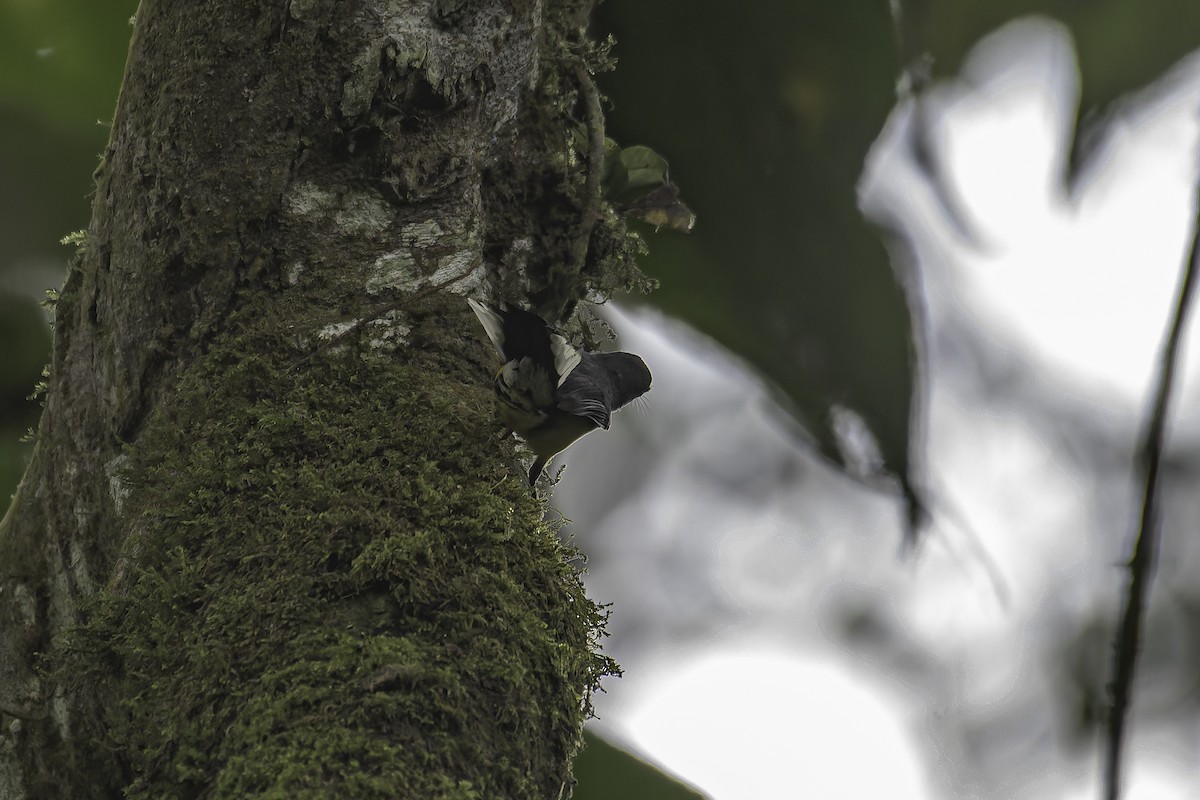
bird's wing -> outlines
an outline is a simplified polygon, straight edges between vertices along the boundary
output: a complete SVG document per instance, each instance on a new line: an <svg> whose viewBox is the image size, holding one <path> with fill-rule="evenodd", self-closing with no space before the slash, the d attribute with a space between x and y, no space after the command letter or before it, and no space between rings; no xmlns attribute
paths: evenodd
<svg viewBox="0 0 1200 800"><path fill-rule="evenodd" d="M588 419L598 427L609 429L611 418L610 410L604 401L605 395L591 374L594 367L590 359L581 361L559 386L556 405L561 411Z"/></svg>
<svg viewBox="0 0 1200 800"><path fill-rule="evenodd" d="M551 333L550 338L551 351L554 358L554 365L558 378L557 386L561 387L582 361L579 353L561 334Z"/></svg>
<svg viewBox="0 0 1200 800"><path fill-rule="evenodd" d="M504 358L504 324L503 319L497 311L469 297L468 303L479 320L487 335L499 354Z"/></svg>

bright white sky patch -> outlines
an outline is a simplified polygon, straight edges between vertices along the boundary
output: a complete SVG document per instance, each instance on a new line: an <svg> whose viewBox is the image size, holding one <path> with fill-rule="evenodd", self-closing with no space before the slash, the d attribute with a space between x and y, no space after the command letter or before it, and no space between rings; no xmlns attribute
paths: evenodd
<svg viewBox="0 0 1200 800"><path fill-rule="evenodd" d="M1082 382L1113 393L1122 405L1141 408L1190 238L1195 194L1196 91L1184 84L1129 112L1114 124L1112 138L1098 160L1099 171L1085 179L1078 205L1063 195L1064 149L1073 121L1077 89L1070 42L1060 28L1027 24L1007 28L982 43L963 69L972 76L972 89L944 107L943 132L947 161L960 197L983 236L982 252L960 248L951 277L965 304L983 316L980 324L1017 338L1016 346L1043 359L1051 370L1066 372L1064 383Z"/></svg>
<svg viewBox="0 0 1200 800"><path fill-rule="evenodd" d="M636 744L669 769L720 800L762 800L766 798L819 798L823 800L859 800L885 797L889 800L926 800L929 795L922 772L922 760L903 721L907 711L888 689L847 663L800 658L777 650L714 651L662 672L644 691L645 699L624 723Z"/></svg>

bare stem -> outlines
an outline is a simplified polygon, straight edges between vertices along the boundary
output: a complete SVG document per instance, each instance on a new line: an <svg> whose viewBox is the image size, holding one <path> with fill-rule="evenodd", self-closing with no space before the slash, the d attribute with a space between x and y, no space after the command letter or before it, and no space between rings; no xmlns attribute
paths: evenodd
<svg viewBox="0 0 1200 800"><path fill-rule="evenodd" d="M576 67L574 74L584 105L588 135L587 169L578 231L572 244L568 280L576 280L586 268L591 236L595 226L603 197L602 182L605 164L605 124L599 91L593 78L586 68L581 65ZM553 309L554 319L564 319L570 314L572 302L565 307Z"/></svg>
<svg viewBox="0 0 1200 800"><path fill-rule="evenodd" d="M1119 800L1123 747L1147 602L1153 578L1159 544L1158 484L1170 403L1181 342L1193 297L1200 256L1200 197L1197 197L1197 214L1190 251L1179 286L1175 309L1161 354L1155 379L1153 403L1141 434L1136 458L1145 480L1139 527L1133 553L1128 563L1129 581L1119 629L1114 645L1114 676L1110 687L1111 703L1108 725L1103 797L1109 800Z"/></svg>

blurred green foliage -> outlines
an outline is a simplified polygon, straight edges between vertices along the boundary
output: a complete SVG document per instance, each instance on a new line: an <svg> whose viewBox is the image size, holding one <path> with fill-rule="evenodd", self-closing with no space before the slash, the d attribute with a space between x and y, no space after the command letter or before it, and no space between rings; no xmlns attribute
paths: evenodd
<svg viewBox="0 0 1200 800"><path fill-rule="evenodd" d="M866 154L896 102L896 87L902 68L927 53L933 56L936 74L950 74L977 39L1017 16L1036 12L1056 17L1070 25L1080 48L1084 108L1107 105L1121 93L1150 81L1200 43L1200 3L1179 0L902 0L902 26L895 25L887 2L749 2L733 7L715 0L640 2L613 0L601 6L597 30L615 33L618 68L601 80L610 101L609 130L617 140L647 142L671 162L672 178L699 219L690 237L655 236L645 267L663 286L649 301L686 320L747 360L782 391L800 423L827 457L839 459L831 407L854 410L878 440L887 472L905 478L913 451L920 459L920 409L910 411L919 398L920 375L912 360L913 325L920 341L920 318L913 321L879 234L864 223L856 206L856 189Z"/></svg>
<svg viewBox="0 0 1200 800"><path fill-rule="evenodd" d="M1137 89L1154 80L1189 52L1200 46L1200 5L1191 0L903 0L908 17L904 35L906 56L927 49L937 57L937 74L954 75L967 51L983 36L1015 17L1031 14L1047 15L1069 26L1075 39L1082 80L1081 106L1085 114L1089 109L1105 107L1120 95Z"/></svg>
<svg viewBox="0 0 1200 800"><path fill-rule="evenodd" d="M905 475L909 459L910 321L905 299L891 272L881 239L856 209L856 186L866 153L894 104L897 69L894 28L885 3L747 3L731 13L727 4L700 0L688 4L612 2L604 5L601 29L615 29L618 69L601 80L612 101L610 129L618 140L646 141L670 160L673 177L698 219L690 237L654 237L647 270L663 287L649 300L682 317L746 359L782 391L801 424L826 456L839 460L830 408L836 403L855 410L874 433L892 473Z"/></svg>
<svg viewBox="0 0 1200 800"><path fill-rule="evenodd" d="M702 800L705 796L668 776L646 763L607 742L589 731L585 731L586 747L575 761L574 770L577 783L572 800Z"/></svg>
<svg viewBox="0 0 1200 800"><path fill-rule="evenodd" d="M43 290L59 286L71 251L58 243L65 234L87 226L90 205L91 175L107 137L131 30L128 21L138 3L127 0L0 0L0 505L6 506L22 471L30 447L19 440L37 421L41 405L29 398L49 357L50 334L45 315L38 306Z"/></svg>
<svg viewBox="0 0 1200 800"><path fill-rule="evenodd" d="M49 334L42 311L26 298L0 291L0 346L4 355L0 365L0 491L5 492L0 506L7 507L7 498L15 488L22 471L28 443L23 441L24 434L37 423L38 406L31 398L45 362L50 343Z"/></svg>
<svg viewBox="0 0 1200 800"><path fill-rule="evenodd" d="M110 122L131 33L130 19L137 7L137 0L0 0L0 96L5 106L19 109L44 125L66 131L75 131L97 120Z"/></svg>

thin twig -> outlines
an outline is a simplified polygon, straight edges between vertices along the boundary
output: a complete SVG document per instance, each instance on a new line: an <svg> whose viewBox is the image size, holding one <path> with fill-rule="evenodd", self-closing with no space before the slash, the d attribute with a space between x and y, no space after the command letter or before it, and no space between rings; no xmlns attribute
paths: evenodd
<svg viewBox="0 0 1200 800"><path fill-rule="evenodd" d="M576 67L574 74L584 105L588 135L587 173L585 179L583 203L579 221L579 227L572 245L570 272L565 278L564 286L572 284L585 269L591 238L603 198L602 183L605 167L605 124L600 95L594 79L585 67L581 65ZM557 308L553 311L561 318L565 316L569 308Z"/></svg>
<svg viewBox="0 0 1200 800"><path fill-rule="evenodd" d="M1137 454L1138 463L1145 476L1145 482L1139 527L1132 557L1128 563L1129 581L1119 630L1115 643L1114 676L1111 686L1111 705L1108 723L1104 794L1106 800L1119 800L1123 748L1146 606L1153 577L1159 543L1158 483L1171 397L1177 364L1177 358L1194 292L1200 257L1200 190L1198 190L1197 213L1189 255L1179 287L1174 315L1160 356L1154 389L1153 405L1140 439Z"/></svg>
<svg viewBox="0 0 1200 800"><path fill-rule="evenodd" d="M576 79L583 95L589 139L588 160L588 169L585 181L585 190L584 205L579 236L582 241L582 251L586 253L588 239L597 217L600 203L602 199L601 185L605 164L605 122L599 92L594 79L583 66L578 66L576 70Z"/></svg>

